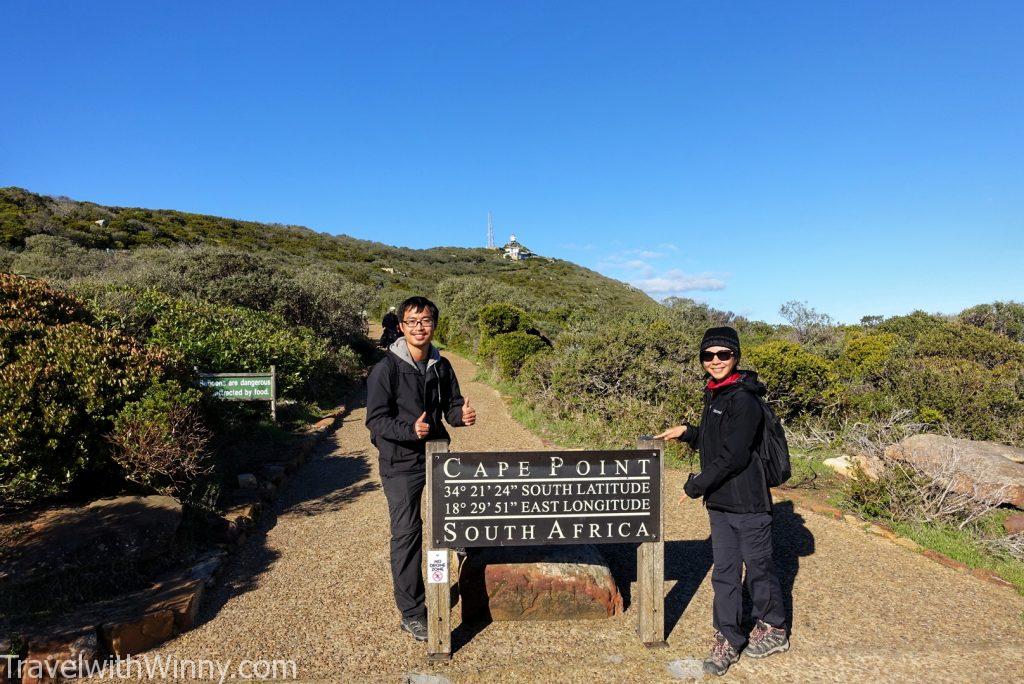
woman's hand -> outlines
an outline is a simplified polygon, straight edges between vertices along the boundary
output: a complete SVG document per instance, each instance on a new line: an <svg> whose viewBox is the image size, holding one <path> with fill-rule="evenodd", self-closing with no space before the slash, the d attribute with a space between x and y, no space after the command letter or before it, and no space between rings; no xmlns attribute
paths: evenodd
<svg viewBox="0 0 1024 684"><path fill-rule="evenodd" d="M680 439L685 433L688 428L684 425L680 425L668 429L661 433L655 436L655 439Z"/></svg>

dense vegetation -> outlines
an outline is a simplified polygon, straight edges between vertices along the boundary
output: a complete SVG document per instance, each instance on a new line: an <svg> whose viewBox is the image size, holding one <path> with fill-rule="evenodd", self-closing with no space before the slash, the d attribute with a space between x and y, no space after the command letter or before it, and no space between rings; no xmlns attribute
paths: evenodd
<svg viewBox="0 0 1024 684"><path fill-rule="evenodd" d="M491 251L450 248L411 250L284 226L260 224L178 212L109 207L0 188L0 271L11 272L2 279L2 352L0 366L0 503L26 504L46 498L96 492L99 484L116 489L118 482L210 503L225 469L217 448L265 414L253 407L212 401L197 385L198 372L261 371L277 366L279 394L294 407L311 406L336 396L340 387L356 379L374 354L366 337L367 317L415 292L434 295L440 281L456 275L518 296L549 335L558 332L575 313L610 306L625 310L652 302L641 292L566 262L541 260L510 264ZM538 331L514 329L515 334L494 340L503 369L510 373L545 342Z"/></svg>
<svg viewBox="0 0 1024 684"><path fill-rule="evenodd" d="M504 260L493 250L446 247L418 250L315 232L303 227L242 221L176 211L112 207L38 195L19 188L0 188L0 269L40 277L69 277L94 271L115 260L107 251L148 249L146 261L163 251L189 246L225 247L248 254L261 254L296 270L307 269L329 272L366 290L368 312L374 316L412 294L432 294L440 281L453 276L480 275L492 282L511 286L536 302L560 302L547 308L547 319L562 321L575 309L622 311L652 302L644 293L566 261L539 259L516 262ZM75 259L51 259L73 249Z"/></svg>

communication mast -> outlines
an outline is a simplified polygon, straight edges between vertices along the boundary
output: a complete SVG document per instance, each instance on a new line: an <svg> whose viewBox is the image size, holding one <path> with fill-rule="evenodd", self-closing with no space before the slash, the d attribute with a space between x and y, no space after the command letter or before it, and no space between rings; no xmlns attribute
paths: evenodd
<svg viewBox="0 0 1024 684"><path fill-rule="evenodd" d="M487 249L495 249L494 238L493 222L492 218L492 214L489 210L487 220Z"/></svg>

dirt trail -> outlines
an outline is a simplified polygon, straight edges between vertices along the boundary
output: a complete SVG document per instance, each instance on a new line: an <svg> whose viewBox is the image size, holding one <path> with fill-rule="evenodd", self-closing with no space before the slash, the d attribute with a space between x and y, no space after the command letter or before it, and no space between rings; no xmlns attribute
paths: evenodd
<svg viewBox="0 0 1024 684"><path fill-rule="evenodd" d="M153 652L182 658L295 659L302 681L401 681L412 673L436 674L453 681L672 681L671 662L704 655L711 629L710 547L706 512L695 502L677 503L683 477L667 472L666 588L669 648L649 651L637 642L633 611L601 622L493 623L472 634L458 626L453 639L456 651L451 665L427 665L424 647L398 631L389 575L387 510L377 474L376 455L363 424L365 412L358 401L320 454L300 470L288 485L264 530L234 557L204 610L203 624ZM742 659L727 675L732 681L1007 681L1024 673L1024 597L944 567L917 554L837 521L780 505L776 515L777 554L787 596L793 597L792 650L764 661ZM477 427L453 430L453 450L521 450L542 448L540 440L512 420L495 390L473 381L474 365L448 353L480 417ZM625 589L631 577L632 557L627 547L605 547Z"/></svg>

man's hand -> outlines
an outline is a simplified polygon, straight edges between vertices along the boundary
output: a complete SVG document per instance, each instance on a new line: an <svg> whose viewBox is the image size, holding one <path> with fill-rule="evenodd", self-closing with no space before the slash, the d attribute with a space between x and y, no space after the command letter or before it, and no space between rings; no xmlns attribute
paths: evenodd
<svg viewBox="0 0 1024 684"><path fill-rule="evenodd" d="M464 425L471 426L475 424L476 418L476 411L470 406L469 399L466 398L462 407L462 420Z"/></svg>
<svg viewBox="0 0 1024 684"><path fill-rule="evenodd" d="M426 412L424 411L414 424L414 428L417 438L420 439L427 437L430 431L430 426L426 419Z"/></svg>
<svg viewBox="0 0 1024 684"><path fill-rule="evenodd" d="M680 439L685 433L688 428L684 425L680 425L668 429L661 433L655 436L655 439Z"/></svg>

